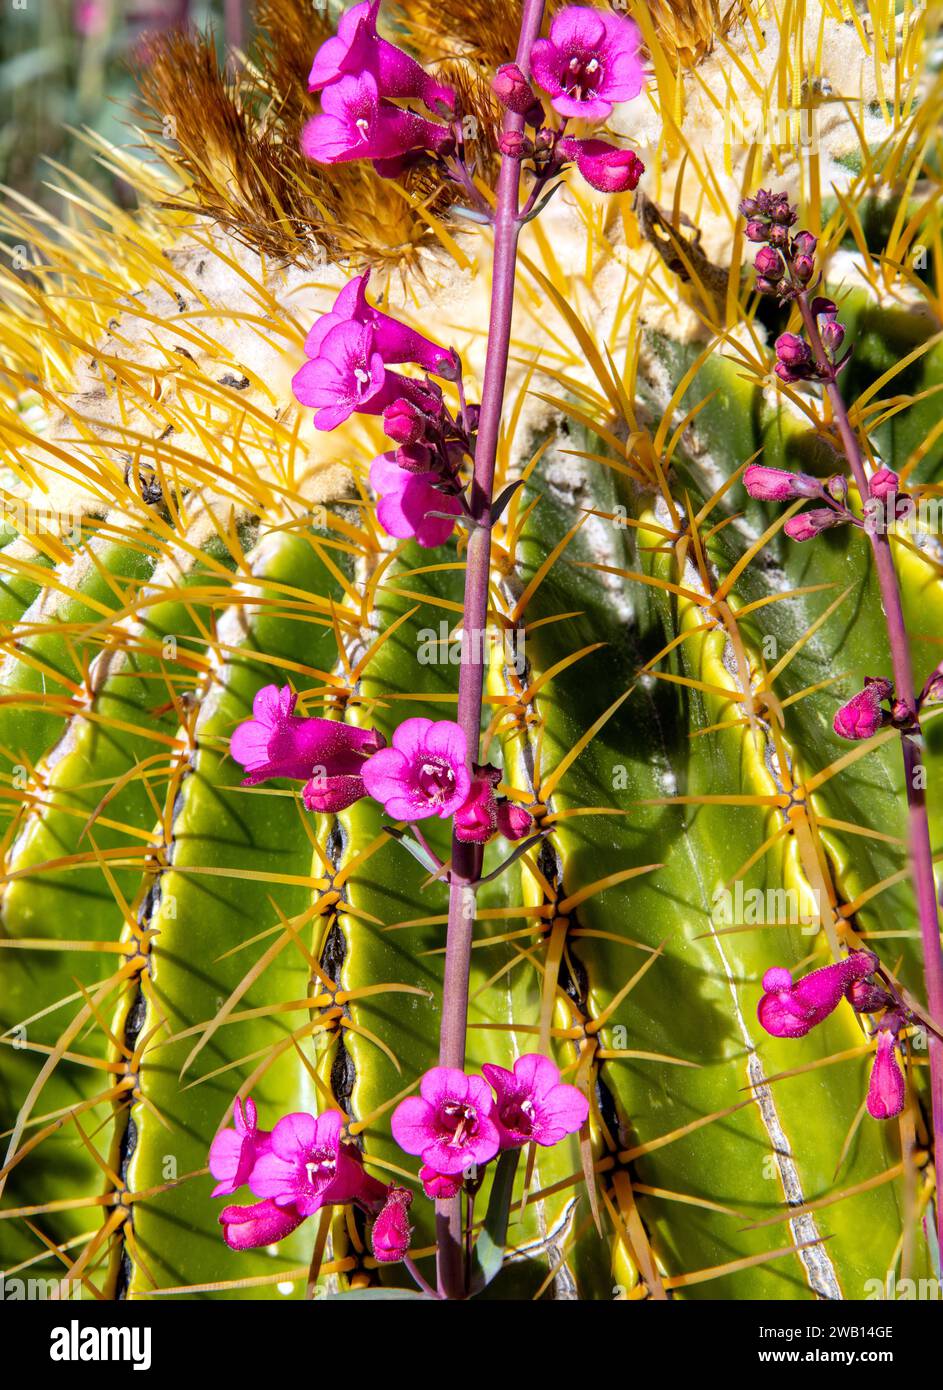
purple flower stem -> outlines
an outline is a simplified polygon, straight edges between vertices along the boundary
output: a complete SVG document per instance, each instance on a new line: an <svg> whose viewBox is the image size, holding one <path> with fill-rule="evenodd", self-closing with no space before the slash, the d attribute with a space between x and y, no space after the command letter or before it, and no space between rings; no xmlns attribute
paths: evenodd
<svg viewBox="0 0 943 1390"><path fill-rule="evenodd" d="M469 530L463 612L463 659L459 670L458 722L465 734L470 762L477 762L480 734L491 549L491 512L496 458L508 365L517 255L520 161L504 156L498 177L494 218L494 252L489 333L469 506L474 523ZM453 834L449 907L441 1023L439 1065L460 1069L464 1067L472 937L476 907L475 886L481 870L482 847L459 841ZM462 1198L461 1194L437 1202L438 1285L444 1298L464 1298L467 1292L462 1233ZM515 62L529 76L531 49L540 32L545 0L523 0L520 35ZM505 134L524 130L523 116L507 111L503 125Z"/></svg>
<svg viewBox="0 0 943 1390"><path fill-rule="evenodd" d="M896 695L914 721L912 728L901 732L906 794L908 803L911 862L920 926L929 1014L936 1021L943 1019L943 962L934 879L931 840L925 798L918 709L898 579L886 530L868 527L887 625ZM871 496L860 449L841 391L823 345L807 293L798 295L798 304L817 364L829 373L825 386L844 451L863 503ZM928 1029L928 1046L934 1155L939 1175L943 1161L943 1039ZM943 1206L937 1181L936 1210L938 1240L943 1249Z"/></svg>

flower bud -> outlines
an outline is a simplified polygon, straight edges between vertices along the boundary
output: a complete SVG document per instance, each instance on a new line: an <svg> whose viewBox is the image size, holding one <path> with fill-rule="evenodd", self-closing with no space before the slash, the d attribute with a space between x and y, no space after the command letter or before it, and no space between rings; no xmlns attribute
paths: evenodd
<svg viewBox="0 0 943 1390"><path fill-rule="evenodd" d="M383 411L383 431L398 444L412 444L423 438L428 420L416 404L403 398L398 398Z"/></svg>
<svg viewBox="0 0 943 1390"><path fill-rule="evenodd" d="M825 488L828 494L836 501L842 503L846 501L848 493L848 485L847 478L842 474L835 474L826 481Z"/></svg>
<svg viewBox="0 0 943 1390"><path fill-rule="evenodd" d="M385 1204L376 1219L371 1235L371 1245L374 1256L379 1263L393 1263L401 1261L408 1252L412 1230L408 1218L408 1211L414 1196L408 1189L391 1186Z"/></svg>
<svg viewBox="0 0 943 1390"><path fill-rule="evenodd" d="M834 356L841 348L845 335L845 328L833 318L829 317L820 327L820 334L823 345L830 355Z"/></svg>
<svg viewBox="0 0 943 1390"><path fill-rule="evenodd" d="M819 508L804 512L789 519L784 526L785 533L794 541L803 542L812 539L826 529L844 523L848 518L830 508Z"/></svg>
<svg viewBox="0 0 943 1390"><path fill-rule="evenodd" d="M869 490L872 497L883 499L899 491L899 477L893 470L883 467L872 474L869 483Z"/></svg>
<svg viewBox="0 0 943 1390"><path fill-rule="evenodd" d="M862 690L836 712L833 722L834 731L838 736L848 740L860 740L870 738L883 726L887 717L881 707L881 702L891 697L893 687L889 679L869 679Z"/></svg>
<svg viewBox="0 0 943 1390"><path fill-rule="evenodd" d="M523 116L533 107L536 101L535 92L517 64L511 63L499 67L492 82L492 88L499 102L507 109Z"/></svg>
<svg viewBox="0 0 943 1390"><path fill-rule="evenodd" d="M794 224L798 217L798 210L789 203L787 194L781 193L771 200L769 215L774 223L788 227Z"/></svg>
<svg viewBox="0 0 943 1390"><path fill-rule="evenodd" d="M789 244L789 234L786 228L772 223L767 230L767 239L771 245L778 249L785 250Z"/></svg>
<svg viewBox="0 0 943 1390"><path fill-rule="evenodd" d="M797 335L787 332L779 336L775 343L777 358L786 365L793 368L804 366L811 361L811 352L809 347L803 339Z"/></svg>
<svg viewBox="0 0 943 1390"><path fill-rule="evenodd" d="M815 261L813 257L801 254L794 257L793 262L793 272L797 280L802 284L807 284L812 278L815 272Z"/></svg>
<svg viewBox="0 0 943 1390"><path fill-rule="evenodd" d="M424 444L418 443L401 445L395 452L395 460L398 466L408 472L415 473L424 473L429 471L432 458L432 453Z"/></svg>
<svg viewBox="0 0 943 1390"><path fill-rule="evenodd" d="M768 241L769 237L769 228L766 222L756 219L752 219L748 221L746 228L746 235L747 239L753 242L762 243Z"/></svg>
<svg viewBox="0 0 943 1390"><path fill-rule="evenodd" d="M757 198L744 198L739 204L738 210L743 217L747 219L753 219L760 210L759 204Z"/></svg>
<svg viewBox="0 0 943 1390"><path fill-rule="evenodd" d="M755 282L755 287L758 292L767 295L778 295L780 290L779 285L762 276L758 276Z"/></svg>
<svg viewBox="0 0 943 1390"><path fill-rule="evenodd" d="M757 273L767 281L776 282L782 279L785 267L781 254L772 247L764 246L758 251L754 261L754 266Z"/></svg>
<svg viewBox="0 0 943 1390"><path fill-rule="evenodd" d="M905 1099L905 1082L897 1057L897 1039L895 1033L888 1029L881 1029L878 1035L877 1047L870 1077L867 1098L867 1109L872 1118L879 1119L894 1118L903 1110Z"/></svg>
<svg viewBox="0 0 943 1390"><path fill-rule="evenodd" d="M522 159L532 156L534 152L534 143L520 132L511 131L501 133L498 143L502 154L512 158Z"/></svg>
<svg viewBox="0 0 943 1390"><path fill-rule="evenodd" d="M814 256L817 246L817 238L807 231L800 231L793 239L792 245L795 254L807 256Z"/></svg>
<svg viewBox="0 0 943 1390"><path fill-rule="evenodd" d="M758 465L750 465L745 471L743 481L750 496L759 500L772 501L789 501L801 496L810 497L821 495L821 486L816 478L803 474L793 474L786 471Z"/></svg>

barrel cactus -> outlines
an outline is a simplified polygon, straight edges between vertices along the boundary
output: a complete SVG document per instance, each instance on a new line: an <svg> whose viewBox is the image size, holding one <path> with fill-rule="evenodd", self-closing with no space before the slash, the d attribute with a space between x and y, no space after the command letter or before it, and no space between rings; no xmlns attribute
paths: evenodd
<svg viewBox="0 0 943 1390"><path fill-rule="evenodd" d="M445 819L429 817L418 835L376 795L320 810L285 776L248 785L232 739L275 688L299 715L374 731L389 750L405 720L466 717L462 615L483 526L440 490L438 546L387 534L368 478L384 441L378 412L319 431L295 390L309 332L352 278L370 270L370 303L461 356L467 400L485 402L489 299L502 270L489 209L529 152L490 84L544 6L404 0L384 6L385 33L456 94L471 177L464 191L434 164L315 163L302 148L319 100L307 72L338 21L313 0L259 0L252 59L220 67L210 41L191 33L153 41L133 151L97 143L96 157L138 193L134 212L59 169L68 212L62 224L10 197L4 210L3 542L1 740L8 813L0 919L1 1268L7 1281L46 1278L84 1299L431 1297L436 1287L436 1213L390 1123L437 1063L475 1074L541 1056L588 1108L556 1143L507 1149L465 1185L468 1261L445 1292L496 1299L856 1299L940 1273L933 1104L939 929L920 876L921 816L932 854L943 848L943 749L937 724L943 607L939 124L943 92L922 10L881 0L597 5L600 16L638 25L647 84L603 118L646 167L637 187L603 193L580 177L589 144L521 233L485 571L481 761L500 769L502 804L523 814L518 839L493 838L466 892ZM342 1116L348 1164L399 1193L417 1285L351 1203L322 1204L271 1243L226 1246L207 1162L237 1099L238 1135L298 1114ZM864 512L881 469L894 478L887 548L899 588L916 690L895 687L882 570ZM439 1052L457 884L471 936L467 1031ZM809 233L819 306L812 328L839 321L852 356L830 377L801 333L806 294L795 229ZM764 260L785 241L795 290L757 294ZM873 482L869 499L848 472L844 423ZM771 186L800 220L779 236L769 200ZM794 540L806 497L830 518ZM453 372L441 389L466 423Z"/></svg>

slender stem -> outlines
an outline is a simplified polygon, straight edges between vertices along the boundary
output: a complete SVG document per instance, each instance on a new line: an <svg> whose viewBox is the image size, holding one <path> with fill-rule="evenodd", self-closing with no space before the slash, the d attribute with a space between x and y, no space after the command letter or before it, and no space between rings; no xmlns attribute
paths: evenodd
<svg viewBox="0 0 943 1390"><path fill-rule="evenodd" d="M902 731L901 738L908 809L911 862L921 934L929 1014L936 1024L943 1020L943 962L933 869L932 849L926 803L919 720L910 653L897 574L886 529L866 525L872 547L887 626L897 700L903 703L914 727ZM940 1199L940 1179L943 1162L943 1040L933 1029L927 1029L935 1168L937 1175L936 1209L938 1239L943 1250L943 1203ZM870 488L859 446L838 382L832 378L825 386L841 441L863 504L870 498ZM816 362L821 368L829 368L829 361L806 293L797 299Z"/></svg>
<svg viewBox="0 0 943 1390"><path fill-rule="evenodd" d="M509 354L517 255L520 161L504 156L498 178L494 219L494 253L488 342L469 508L476 524L471 528L467 554L463 616L463 646L458 695L458 722L466 737L469 762L478 760L490 570L492 493ZM464 1068L471 950L475 910L475 883L481 868L481 848L453 837L451 878L440 1040L440 1066ZM462 1200L461 1195L437 1202L438 1277L440 1290L445 1297L460 1298L467 1294L462 1241ZM523 0L520 36L515 62L529 76L531 48L539 34L545 0ZM506 133L523 131L523 117L508 111L502 127Z"/></svg>

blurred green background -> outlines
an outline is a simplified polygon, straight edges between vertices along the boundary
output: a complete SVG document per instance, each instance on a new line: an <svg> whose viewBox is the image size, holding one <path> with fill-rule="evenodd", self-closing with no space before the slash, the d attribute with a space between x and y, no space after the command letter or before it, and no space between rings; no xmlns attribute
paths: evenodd
<svg viewBox="0 0 943 1390"><path fill-rule="evenodd" d="M60 198L46 185L56 177L47 160L56 160L120 198L131 199L72 132L87 126L119 144L135 143L129 127L136 88L135 74L147 60L146 34L176 26L212 27L219 45L242 47L250 31L250 0L3 0L0 9L0 182L60 213Z"/></svg>

